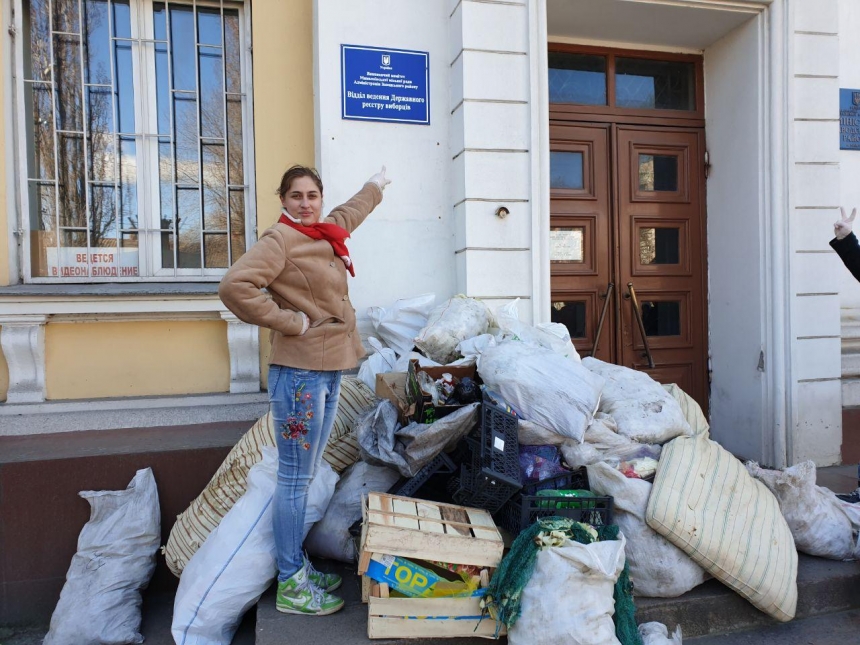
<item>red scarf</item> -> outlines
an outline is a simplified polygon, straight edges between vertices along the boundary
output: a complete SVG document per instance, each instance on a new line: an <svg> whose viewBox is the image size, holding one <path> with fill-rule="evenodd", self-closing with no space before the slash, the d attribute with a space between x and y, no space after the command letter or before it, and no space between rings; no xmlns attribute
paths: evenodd
<svg viewBox="0 0 860 645"><path fill-rule="evenodd" d="M303 225L295 222L283 213L278 221L294 229L315 240L325 240L331 245L334 252L344 263L350 274L355 277L354 267L345 244L345 239L349 238L349 232L345 229L335 224L327 223L316 223L308 225Z"/></svg>

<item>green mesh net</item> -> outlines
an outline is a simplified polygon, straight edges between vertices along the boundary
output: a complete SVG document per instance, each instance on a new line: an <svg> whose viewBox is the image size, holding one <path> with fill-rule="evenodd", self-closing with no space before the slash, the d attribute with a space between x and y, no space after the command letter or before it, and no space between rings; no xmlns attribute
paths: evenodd
<svg viewBox="0 0 860 645"><path fill-rule="evenodd" d="M507 556L502 560L493 577L481 604L485 611L496 623L496 634L497 638L503 625L510 629L517 621L521 614L521 602L522 592L533 574L538 553L541 547L559 545L568 539L584 544L601 541L618 539L619 529L617 525L603 526L598 528L566 518L558 517L546 517L539 520L521 533L513 543ZM616 636L622 645L642 645L635 618L635 608L627 563L614 587L615 610L614 617Z"/></svg>

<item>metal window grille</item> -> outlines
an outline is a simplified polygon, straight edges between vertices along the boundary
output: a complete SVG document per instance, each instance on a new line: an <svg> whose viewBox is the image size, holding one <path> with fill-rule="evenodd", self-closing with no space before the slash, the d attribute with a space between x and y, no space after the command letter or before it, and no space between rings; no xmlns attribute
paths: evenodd
<svg viewBox="0 0 860 645"><path fill-rule="evenodd" d="M150 0L25 0L22 19L23 103L27 157L26 189L23 199L29 210L27 256L30 281L208 280L218 278L247 247L252 227L249 80L247 5L225 1L157 2Z"/></svg>

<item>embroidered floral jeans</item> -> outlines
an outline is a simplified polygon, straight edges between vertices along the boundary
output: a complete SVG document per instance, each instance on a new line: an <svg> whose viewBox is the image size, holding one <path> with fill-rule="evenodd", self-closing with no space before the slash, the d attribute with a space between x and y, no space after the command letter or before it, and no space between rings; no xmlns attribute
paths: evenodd
<svg viewBox="0 0 860 645"><path fill-rule="evenodd" d="M279 581L286 581L300 569L303 563L303 529L309 485L320 462L335 420L342 372L302 370L284 366L271 365L269 371L268 392L279 456L277 483L274 500L273 517Z"/></svg>

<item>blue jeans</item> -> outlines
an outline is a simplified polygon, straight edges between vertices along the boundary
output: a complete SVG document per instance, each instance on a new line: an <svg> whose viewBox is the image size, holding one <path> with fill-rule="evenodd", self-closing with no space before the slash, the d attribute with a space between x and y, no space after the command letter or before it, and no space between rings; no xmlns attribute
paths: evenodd
<svg viewBox="0 0 860 645"><path fill-rule="evenodd" d="M268 392L279 456L279 463L273 510L274 533L280 582L284 582L298 572L303 563L302 541L308 489L320 462L335 420L341 381L341 371L312 371L271 364L269 371Z"/></svg>

